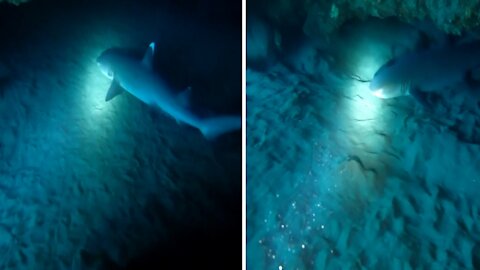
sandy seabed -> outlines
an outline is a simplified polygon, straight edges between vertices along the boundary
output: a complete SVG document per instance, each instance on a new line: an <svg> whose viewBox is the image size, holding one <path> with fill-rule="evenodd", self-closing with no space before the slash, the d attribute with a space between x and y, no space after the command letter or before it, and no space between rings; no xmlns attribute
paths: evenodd
<svg viewBox="0 0 480 270"><path fill-rule="evenodd" d="M339 73L311 48L296 55L295 64L278 63L263 71L248 69L247 77L247 269L480 269L480 215L478 193L480 189L480 148L476 135L479 112L478 99L461 92L450 91L430 99L429 108L409 97L387 100L378 99L369 93L368 85L354 81ZM356 44L360 56L366 56L369 50L381 52L383 47L371 48L357 39ZM367 78L374 74L369 70L360 75ZM367 60L358 62L358 67L367 67Z"/></svg>

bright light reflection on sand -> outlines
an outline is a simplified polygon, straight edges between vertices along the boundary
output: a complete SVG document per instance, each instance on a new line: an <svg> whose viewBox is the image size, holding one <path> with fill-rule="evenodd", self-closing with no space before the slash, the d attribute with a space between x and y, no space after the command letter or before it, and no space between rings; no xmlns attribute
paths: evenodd
<svg viewBox="0 0 480 270"><path fill-rule="evenodd" d="M109 115L113 114L114 107L113 102L105 102L105 96L111 83L111 80L105 77L100 71L96 63L93 59L89 61L88 69L86 74L85 89L85 101L84 99L86 110L89 111L94 116L105 115L105 114Z"/></svg>

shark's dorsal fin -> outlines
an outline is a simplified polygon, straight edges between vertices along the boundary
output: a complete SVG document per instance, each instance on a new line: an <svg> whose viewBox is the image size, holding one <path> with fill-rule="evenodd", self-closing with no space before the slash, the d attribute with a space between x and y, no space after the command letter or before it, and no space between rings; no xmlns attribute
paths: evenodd
<svg viewBox="0 0 480 270"><path fill-rule="evenodd" d="M144 55L142 60L142 64L147 67L151 69L153 65L153 59L155 48L155 43L153 42L151 42Z"/></svg>
<svg viewBox="0 0 480 270"><path fill-rule="evenodd" d="M113 80L111 85L107 93L105 100L107 102L112 99L116 96L124 92L123 91L123 90L119 84L116 80Z"/></svg>
<svg viewBox="0 0 480 270"><path fill-rule="evenodd" d="M190 105L191 87L188 87L177 95L177 99L179 103L180 104L185 107L189 107Z"/></svg>

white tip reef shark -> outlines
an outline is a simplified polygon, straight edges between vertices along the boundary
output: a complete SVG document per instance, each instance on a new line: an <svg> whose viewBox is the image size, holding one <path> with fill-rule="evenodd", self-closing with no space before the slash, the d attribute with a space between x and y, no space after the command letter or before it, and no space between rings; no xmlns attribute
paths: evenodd
<svg viewBox="0 0 480 270"><path fill-rule="evenodd" d="M437 48L427 49L417 52L408 53L391 60L379 68L370 83L370 89L374 95L380 98L393 98L406 95L431 92L440 91L448 87L455 86L463 82L470 82L478 80L475 75L480 69L480 41L473 42L447 45Z"/></svg>
<svg viewBox="0 0 480 270"><path fill-rule="evenodd" d="M113 49L109 49L103 52L97 59L97 63L102 73L106 75L112 82L106 96L105 100L109 101L121 93L125 90L143 102L147 104L158 108L173 118L180 123L185 123L196 128L208 139L213 139L225 133L237 130L241 128L241 116L222 116L207 118L201 118L190 110L189 101L190 88L179 93L170 88L167 84L152 68L154 52L156 43L152 42L147 49L142 60L132 58L132 57Z"/></svg>

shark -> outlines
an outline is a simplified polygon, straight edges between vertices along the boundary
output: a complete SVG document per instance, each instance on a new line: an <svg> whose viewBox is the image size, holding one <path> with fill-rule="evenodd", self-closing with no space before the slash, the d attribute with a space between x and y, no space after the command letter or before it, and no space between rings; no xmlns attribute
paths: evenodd
<svg viewBox="0 0 480 270"><path fill-rule="evenodd" d="M177 121L177 123L184 123L197 129L202 133L205 138L212 140L223 134L240 129L242 125L240 116L232 115L224 115L204 118L193 112L190 105L190 97L191 89L190 87L182 91L176 91L170 87L162 77L153 70L153 62L155 51L155 43L151 41L142 59L136 59L118 50L113 48L105 50L96 60L98 67L103 74L112 81L105 98L106 103L124 92L127 92L146 104L159 109Z"/></svg>
<svg viewBox="0 0 480 270"><path fill-rule="evenodd" d="M380 98L386 99L409 95L416 96L416 95L440 91L448 87L455 86L463 82L465 82L469 84L479 80L480 62L480 42L476 41L462 42L455 44L450 44L428 49L424 49L417 52L411 52L392 59L380 67L371 80L369 87L372 92L372 94Z"/></svg>

